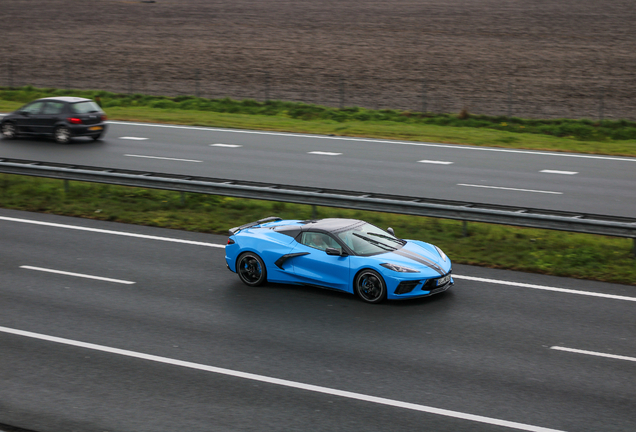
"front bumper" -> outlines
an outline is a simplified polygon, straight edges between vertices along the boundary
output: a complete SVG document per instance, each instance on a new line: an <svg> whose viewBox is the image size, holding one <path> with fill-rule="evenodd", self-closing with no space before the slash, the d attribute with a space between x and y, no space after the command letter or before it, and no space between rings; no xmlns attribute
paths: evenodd
<svg viewBox="0 0 636 432"><path fill-rule="evenodd" d="M424 279L415 279L392 278L386 279L387 287L387 299L407 299L425 297L444 292L450 288L455 283L451 275L451 270L450 272L436 278ZM441 283L437 284L439 280ZM446 277L448 280L444 280Z"/></svg>

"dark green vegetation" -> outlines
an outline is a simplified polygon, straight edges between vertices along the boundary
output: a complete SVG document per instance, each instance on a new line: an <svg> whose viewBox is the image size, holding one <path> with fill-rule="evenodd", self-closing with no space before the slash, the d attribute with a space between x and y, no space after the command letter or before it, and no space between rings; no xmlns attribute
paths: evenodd
<svg viewBox="0 0 636 432"><path fill-rule="evenodd" d="M636 122L624 120L606 120L602 121L562 119L548 120L525 119L513 117L474 115L464 111L457 114L442 114L422 113L394 110L371 110L357 107L333 108L294 102L217 99L209 99L186 96L173 97L117 94L103 91L46 89L28 87L12 89L0 87L0 110L16 109L22 104L39 97L71 95L98 99L111 119L165 122L211 126L233 127L315 133L329 133L340 135L431 141L466 144L632 156L636 156Z"/></svg>
<svg viewBox="0 0 636 432"><path fill-rule="evenodd" d="M455 263L460 263L636 285L636 261L631 254L632 240L618 238L476 223L468 223L468 237L463 235L462 222L429 218L318 207L316 217L347 217L363 219L383 228L392 226L399 237L423 240L440 246ZM313 217L311 206L195 194L182 194L174 192L75 182L70 182L68 193L64 192L63 181L10 175L0 175L0 207L185 230L221 234L226 234L228 228L272 215L293 219L307 219Z"/></svg>

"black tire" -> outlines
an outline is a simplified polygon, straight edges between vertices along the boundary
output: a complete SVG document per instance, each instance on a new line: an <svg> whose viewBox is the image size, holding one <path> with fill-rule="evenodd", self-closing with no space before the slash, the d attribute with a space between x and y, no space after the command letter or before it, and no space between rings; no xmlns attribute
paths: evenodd
<svg viewBox="0 0 636 432"><path fill-rule="evenodd" d="M12 122L8 121L4 123L3 123L1 127L1 133L3 138L8 139L15 139L17 136L17 130L16 125Z"/></svg>
<svg viewBox="0 0 636 432"><path fill-rule="evenodd" d="M59 126L55 128L54 133L54 138L57 143L64 144L70 142L71 138L71 133L69 128L65 126Z"/></svg>
<svg viewBox="0 0 636 432"><path fill-rule="evenodd" d="M267 273L265 265L262 259L257 254L250 252L242 253L237 260L237 267L236 265L237 272L241 280L248 286L259 286L266 282L267 278Z"/></svg>
<svg viewBox="0 0 636 432"><path fill-rule="evenodd" d="M381 275L375 271L370 269L366 269L359 272L354 281L354 290L357 296L364 301L368 303L379 303L386 299L387 292L386 285Z"/></svg>
<svg viewBox="0 0 636 432"><path fill-rule="evenodd" d="M91 138L95 141L101 140L101 139L103 135L103 133L99 133L101 134L91 136Z"/></svg>

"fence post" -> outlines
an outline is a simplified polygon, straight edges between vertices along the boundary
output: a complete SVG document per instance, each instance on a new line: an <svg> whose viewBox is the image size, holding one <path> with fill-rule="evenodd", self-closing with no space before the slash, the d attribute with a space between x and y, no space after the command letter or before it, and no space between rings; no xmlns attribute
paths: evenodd
<svg viewBox="0 0 636 432"><path fill-rule="evenodd" d="M599 101L599 112L598 116L600 122L604 120L604 88L602 87L600 88Z"/></svg>
<svg viewBox="0 0 636 432"><path fill-rule="evenodd" d="M422 106L421 111L424 115L427 111L427 92L426 79L422 79L422 91L421 95L422 101Z"/></svg>
<svg viewBox="0 0 636 432"><path fill-rule="evenodd" d="M512 86L510 82L508 84L508 115L507 115L509 118L512 117Z"/></svg>
<svg viewBox="0 0 636 432"><path fill-rule="evenodd" d="M65 88L68 90L70 90L70 86L69 71L68 63L65 59L64 64L64 68L65 84Z"/></svg>
<svg viewBox="0 0 636 432"><path fill-rule="evenodd" d="M13 88L13 74L12 61L10 58L7 63L7 68L8 86L11 88Z"/></svg>
<svg viewBox="0 0 636 432"><path fill-rule="evenodd" d="M268 103L270 99L270 74L271 73L267 72L265 74L265 102Z"/></svg>
<svg viewBox="0 0 636 432"><path fill-rule="evenodd" d="M196 69L195 72L195 95L197 98L200 97L200 87L199 83L200 77L200 73L199 69Z"/></svg>
<svg viewBox="0 0 636 432"><path fill-rule="evenodd" d="M345 81L343 76L340 76L340 86L339 84L340 90L340 100L339 105L340 109L344 109L345 99Z"/></svg>

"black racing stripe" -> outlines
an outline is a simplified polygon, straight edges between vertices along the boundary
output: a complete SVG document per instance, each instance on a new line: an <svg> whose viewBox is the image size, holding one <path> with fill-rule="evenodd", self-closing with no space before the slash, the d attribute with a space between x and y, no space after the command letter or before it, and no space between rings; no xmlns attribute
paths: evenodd
<svg viewBox="0 0 636 432"><path fill-rule="evenodd" d="M403 249L392 251L401 256L408 258L425 265L430 268L436 271L441 275L444 275L445 273L441 267L432 261L425 257Z"/></svg>

